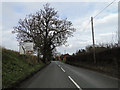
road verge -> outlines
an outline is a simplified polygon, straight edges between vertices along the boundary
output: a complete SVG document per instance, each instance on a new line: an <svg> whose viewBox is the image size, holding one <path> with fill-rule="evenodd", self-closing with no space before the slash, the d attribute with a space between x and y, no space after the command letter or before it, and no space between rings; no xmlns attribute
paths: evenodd
<svg viewBox="0 0 120 90"><path fill-rule="evenodd" d="M10 50L3 48L2 49L2 86L3 90L5 88L14 88L18 86L16 85L20 85L18 84L29 78L37 72L42 69L50 63L50 62L46 64L45 64L41 62L38 63L37 58L36 56L30 55L20 56L22 55L18 54L20 53L12 50Z"/></svg>

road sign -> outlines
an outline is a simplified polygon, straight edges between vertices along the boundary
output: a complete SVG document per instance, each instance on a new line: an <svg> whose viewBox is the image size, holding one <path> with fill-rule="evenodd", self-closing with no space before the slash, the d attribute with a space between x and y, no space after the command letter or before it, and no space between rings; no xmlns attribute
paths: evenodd
<svg viewBox="0 0 120 90"><path fill-rule="evenodd" d="M21 42L19 46L19 50L20 54L33 54L33 42Z"/></svg>
<svg viewBox="0 0 120 90"><path fill-rule="evenodd" d="M120 28L118 31L118 45L120 48ZM120 23L120 22L119 21L119 23Z"/></svg>

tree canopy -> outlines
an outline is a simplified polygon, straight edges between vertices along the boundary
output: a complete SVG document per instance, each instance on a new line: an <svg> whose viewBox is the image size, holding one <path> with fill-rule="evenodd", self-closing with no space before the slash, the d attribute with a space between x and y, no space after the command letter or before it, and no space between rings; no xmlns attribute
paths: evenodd
<svg viewBox="0 0 120 90"><path fill-rule="evenodd" d="M53 8L47 3L48 4L43 5L43 10L41 9L35 13L33 14L28 15L26 18L22 19L19 20L18 25L14 27L14 32L17 33L17 40L20 42L28 41L33 41L35 44L35 49L37 49L39 53L37 54L42 54L43 56L43 61L49 60L52 55L53 52L52 52L55 48L64 44L67 42L67 38L71 36L75 30L75 29L72 24L72 22L67 20L67 18L63 19L60 19L58 15L58 11L57 11Z"/></svg>

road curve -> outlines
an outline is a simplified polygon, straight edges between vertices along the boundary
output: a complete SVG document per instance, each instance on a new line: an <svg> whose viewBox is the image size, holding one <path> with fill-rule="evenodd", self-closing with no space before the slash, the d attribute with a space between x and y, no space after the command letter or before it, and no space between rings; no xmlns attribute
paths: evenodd
<svg viewBox="0 0 120 90"><path fill-rule="evenodd" d="M40 71L32 77L24 82L20 85L20 88L79 88L79 90L82 90L84 88L118 88L118 86L120 82L120 80L117 79L100 73L93 71L81 68L66 64L63 63L58 61L52 61L51 64L50 64L46 67Z"/></svg>

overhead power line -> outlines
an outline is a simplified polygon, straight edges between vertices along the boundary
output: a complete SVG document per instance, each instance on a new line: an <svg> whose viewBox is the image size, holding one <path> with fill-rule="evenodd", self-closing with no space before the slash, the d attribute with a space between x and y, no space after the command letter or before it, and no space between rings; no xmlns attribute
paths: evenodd
<svg viewBox="0 0 120 90"><path fill-rule="evenodd" d="M116 0L113 1L104 8L98 13L92 18L95 18L100 14L108 7L113 4ZM83 31L87 28L91 21L90 19L89 21L83 29Z"/></svg>
<svg viewBox="0 0 120 90"><path fill-rule="evenodd" d="M100 14L108 7L113 4L116 0L113 1L103 9L97 14L92 18L95 18Z"/></svg>
<svg viewBox="0 0 120 90"><path fill-rule="evenodd" d="M92 20L90 20L83 29L83 31L87 28L91 21Z"/></svg>

